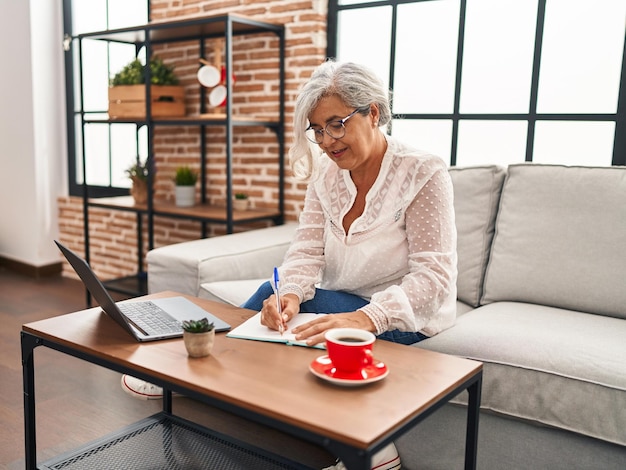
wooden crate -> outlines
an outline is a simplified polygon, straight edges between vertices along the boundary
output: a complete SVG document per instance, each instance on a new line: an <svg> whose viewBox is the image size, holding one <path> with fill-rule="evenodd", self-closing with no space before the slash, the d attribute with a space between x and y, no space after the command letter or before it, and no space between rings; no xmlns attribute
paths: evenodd
<svg viewBox="0 0 626 470"><path fill-rule="evenodd" d="M108 88L109 107L108 111L110 119L119 118L145 118L146 114L145 89L145 85L123 85ZM151 113L152 117L177 117L185 115L184 87L180 86L169 86L153 85L150 87L151 93Z"/></svg>

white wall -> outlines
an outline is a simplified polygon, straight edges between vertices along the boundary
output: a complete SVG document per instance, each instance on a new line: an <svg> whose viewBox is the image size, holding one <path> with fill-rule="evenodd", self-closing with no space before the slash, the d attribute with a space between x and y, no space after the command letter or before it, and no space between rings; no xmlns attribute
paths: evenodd
<svg viewBox="0 0 626 470"><path fill-rule="evenodd" d="M59 252L51 241L59 235L57 197L67 194L66 123L62 39L62 0L0 0L0 100L0 256L37 267L60 261Z"/></svg>

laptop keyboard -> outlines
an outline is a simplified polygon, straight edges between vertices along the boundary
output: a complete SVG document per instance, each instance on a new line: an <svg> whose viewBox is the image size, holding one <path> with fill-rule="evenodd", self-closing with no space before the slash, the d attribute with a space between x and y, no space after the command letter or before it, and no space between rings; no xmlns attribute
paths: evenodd
<svg viewBox="0 0 626 470"><path fill-rule="evenodd" d="M182 332L182 327L180 322L171 316L158 306L149 301L140 301L142 302L122 303L117 303L120 310L141 330L146 334L150 336Z"/></svg>

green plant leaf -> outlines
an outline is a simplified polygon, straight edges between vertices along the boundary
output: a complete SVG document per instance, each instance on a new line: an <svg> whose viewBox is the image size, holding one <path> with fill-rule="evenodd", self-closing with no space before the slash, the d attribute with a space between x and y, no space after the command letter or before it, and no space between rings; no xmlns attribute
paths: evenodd
<svg viewBox="0 0 626 470"><path fill-rule="evenodd" d="M110 80L110 86L131 85L145 84L145 68L139 59L135 59L128 64ZM159 57L155 56L150 60L151 79L151 83L155 85L178 85L178 80L174 73L175 67L166 65Z"/></svg>
<svg viewBox="0 0 626 470"><path fill-rule="evenodd" d="M183 320L182 325L183 330L192 333L201 333L208 332L214 329L214 325L211 321L210 323L206 317L200 320Z"/></svg>
<svg viewBox="0 0 626 470"><path fill-rule="evenodd" d="M148 175L148 162L142 163L138 158L135 164L134 164L126 170L127 175L131 178L136 178L140 180L147 181Z"/></svg>
<svg viewBox="0 0 626 470"><path fill-rule="evenodd" d="M198 173L187 166L183 166L176 169L174 181L177 186L191 186L195 185L198 179Z"/></svg>

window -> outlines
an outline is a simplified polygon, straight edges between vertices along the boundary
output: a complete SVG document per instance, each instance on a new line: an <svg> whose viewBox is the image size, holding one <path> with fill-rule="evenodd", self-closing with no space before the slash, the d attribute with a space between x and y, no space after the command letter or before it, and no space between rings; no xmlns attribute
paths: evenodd
<svg viewBox="0 0 626 470"><path fill-rule="evenodd" d="M452 165L507 164L525 161L603 166L626 164L626 75L622 83L626 8L626 0L401 0L379 1L331 0L329 4L328 56L362 63L371 67L391 85L394 118L389 133L407 142L441 156Z"/></svg>
<svg viewBox="0 0 626 470"><path fill-rule="evenodd" d="M66 56L66 70L71 71L68 75L66 90L68 115L69 169L70 195L82 195L82 185L85 178L90 190L91 197L127 194L131 183L125 172L138 158L143 162L147 157L147 132L144 126L133 124L88 122L92 119L107 119L108 100L107 91L110 78L136 57L145 61L145 54L142 50L136 51L134 45L107 43L94 40L83 40L80 48L77 40L67 42L69 47ZM84 33L144 24L148 22L149 12L149 0L63 0L66 37L74 38ZM79 74L83 74L83 88L79 87ZM83 113L86 124L81 126L81 113ZM85 165L83 169L83 154Z"/></svg>

